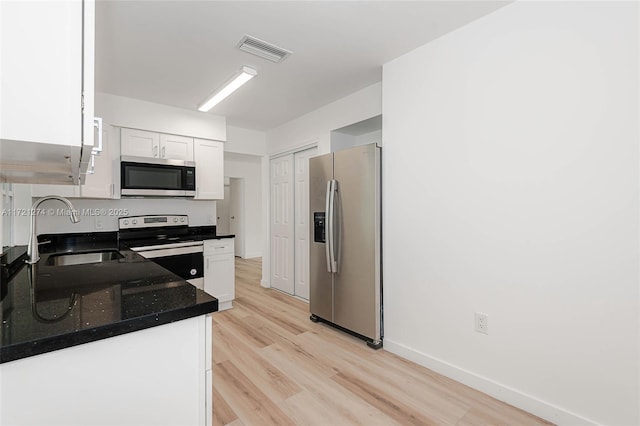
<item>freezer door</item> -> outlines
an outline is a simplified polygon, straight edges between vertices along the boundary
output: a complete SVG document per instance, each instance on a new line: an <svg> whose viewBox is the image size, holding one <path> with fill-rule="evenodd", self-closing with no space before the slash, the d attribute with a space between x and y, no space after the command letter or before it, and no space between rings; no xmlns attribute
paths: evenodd
<svg viewBox="0 0 640 426"><path fill-rule="evenodd" d="M380 149L373 144L358 147L334 153L334 177L337 182L336 223L337 231L335 252L337 257L337 271L334 275L334 323L374 340L380 340L380 305L381 301L380 270Z"/></svg>
<svg viewBox="0 0 640 426"><path fill-rule="evenodd" d="M329 212L325 211L327 204L327 187L333 176L333 154L309 158L309 207L310 219L314 225L311 229L309 254L310 268L310 291L309 300L311 313L328 321L333 321L333 289L332 274L328 271L327 252L329 240L327 233L328 225L326 221ZM320 220L325 227L323 231L316 229L316 225L320 226Z"/></svg>

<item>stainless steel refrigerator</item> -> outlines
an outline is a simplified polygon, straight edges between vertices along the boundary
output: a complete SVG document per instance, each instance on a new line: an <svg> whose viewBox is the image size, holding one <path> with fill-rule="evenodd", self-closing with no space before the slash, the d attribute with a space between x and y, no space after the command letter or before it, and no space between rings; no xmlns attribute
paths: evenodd
<svg viewBox="0 0 640 426"><path fill-rule="evenodd" d="M374 143L311 158L309 162L310 208L312 223L310 239L310 308L312 321L323 321L366 340L368 345L376 349L382 347L381 228L381 192L380 161L381 149Z"/></svg>

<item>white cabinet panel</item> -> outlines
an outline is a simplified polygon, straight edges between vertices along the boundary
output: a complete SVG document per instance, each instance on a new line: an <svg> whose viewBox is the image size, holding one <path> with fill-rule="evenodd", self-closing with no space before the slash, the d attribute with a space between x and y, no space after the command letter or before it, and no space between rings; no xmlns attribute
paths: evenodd
<svg viewBox="0 0 640 426"><path fill-rule="evenodd" d="M43 143L81 145L82 43L82 3L78 1L54 2L2 1L0 5L1 14L2 96L2 120L1 138Z"/></svg>
<svg viewBox="0 0 640 426"><path fill-rule="evenodd" d="M72 1L0 1L0 89L1 97L0 120L0 144L3 150L1 173L3 179L14 182L37 183L79 181L93 143L91 128L94 98L94 0Z"/></svg>
<svg viewBox="0 0 640 426"><path fill-rule="evenodd" d="M134 129L121 128L121 156L132 156L150 158L174 159L176 160L193 161L193 157L194 145L193 138Z"/></svg>
<svg viewBox="0 0 640 426"><path fill-rule="evenodd" d="M218 299L219 303L219 310L228 309L232 307L232 301L235 297L235 272L234 239L232 238L217 240L210 240L204 241L204 287L205 291Z"/></svg>
<svg viewBox="0 0 640 426"><path fill-rule="evenodd" d="M196 169L196 185L197 187L195 199L207 200L224 199L224 143L219 141L206 140L200 139L194 139L194 146Z"/></svg>
<svg viewBox="0 0 640 426"><path fill-rule="evenodd" d="M50 424L82 426L92 424L119 425L203 425L202 419L207 418L207 413L201 412L205 407L212 408L212 394L202 386L209 378L210 367L200 365L199 360L208 358L212 347L202 348L206 316L200 316L47 353L1 364L0 371L2 378L2 411L0 415L0 425L45 425Z"/></svg>
<svg viewBox="0 0 640 426"><path fill-rule="evenodd" d="M140 130L121 128L121 156L131 156L153 158L158 158L160 150L160 137L159 133Z"/></svg>
<svg viewBox="0 0 640 426"><path fill-rule="evenodd" d="M193 138L182 136L164 134L160 134L160 158L167 159L173 159L189 161L193 161L193 146L194 142Z"/></svg>

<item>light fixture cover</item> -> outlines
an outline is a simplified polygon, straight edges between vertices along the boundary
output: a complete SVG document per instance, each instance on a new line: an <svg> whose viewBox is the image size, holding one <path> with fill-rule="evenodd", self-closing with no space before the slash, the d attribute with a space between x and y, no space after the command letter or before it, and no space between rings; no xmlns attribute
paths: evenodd
<svg viewBox="0 0 640 426"><path fill-rule="evenodd" d="M198 107L198 111L207 112L212 108L252 78L257 75L257 71L251 67L244 66L239 73L234 74L232 78L228 80L226 84L220 89L213 93L213 95L205 102Z"/></svg>

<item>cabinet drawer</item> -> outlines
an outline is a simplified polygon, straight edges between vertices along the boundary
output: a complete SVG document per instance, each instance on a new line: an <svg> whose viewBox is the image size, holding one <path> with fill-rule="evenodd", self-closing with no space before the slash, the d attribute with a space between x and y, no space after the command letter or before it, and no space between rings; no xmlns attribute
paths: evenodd
<svg viewBox="0 0 640 426"><path fill-rule="evenodd" d="M212 255L219 254L234 253L234 238L228 238L227 239L215 240L208 240L204 241L204 255Z"/></svg>

